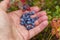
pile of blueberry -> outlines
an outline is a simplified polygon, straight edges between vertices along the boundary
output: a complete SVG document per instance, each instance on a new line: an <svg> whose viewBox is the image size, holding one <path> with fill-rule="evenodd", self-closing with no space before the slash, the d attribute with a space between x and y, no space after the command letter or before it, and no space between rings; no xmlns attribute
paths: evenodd
<svg viewBox="0 0 60 40"><path fill-rule="evenodd" d="M25 26L27 30L33 29L35 26L34 22L39 18L37 17L31 18L31 15L34 15L36 13L34 11L30 11L26 13L25 13L21 16L20 23L21 25Z"/></svg>

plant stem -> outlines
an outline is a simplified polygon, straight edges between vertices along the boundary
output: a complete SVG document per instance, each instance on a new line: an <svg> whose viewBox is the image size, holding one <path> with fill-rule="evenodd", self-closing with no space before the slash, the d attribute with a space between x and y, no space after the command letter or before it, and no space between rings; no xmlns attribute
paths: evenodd
<svg viewBox="0 0 60 40"><path fill-rule="evenodd" d="M52 34L49 38L49 40L52 40L50 39L54 36Z"/></svg>

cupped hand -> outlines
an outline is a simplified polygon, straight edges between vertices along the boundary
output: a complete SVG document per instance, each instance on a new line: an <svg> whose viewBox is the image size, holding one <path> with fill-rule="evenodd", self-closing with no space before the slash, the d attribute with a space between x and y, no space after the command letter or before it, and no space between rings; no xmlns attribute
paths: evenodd
<svg viewBox="0 0 60 40"><path fill-rule="evenodd" d="M48 18L45 11L43 11L39 12L40 9L36 6L34 7L29 8L31 9L31 12L32 10L36 12L38 12L33 15L34 16L36 17L37 16L40 18L35 22L36 26L36 27L28 31L24 26L20 25L20 18L21 16L24 12L21 10L14 11L9 13L6 13L6 11L8 7L7 4L8 6L9 2L9 0L8 1L6 0L5 0L1 2L0 5L0 28L1 32L0 30L1 34L0 32L1 37L0 35L1 39L1 40L5 40L5 39L8 40L28 40L39 33L45 28L46 28L46 27L48 24ZM27 12L26 10L25 12ZM4 39L3 39L3 38L4 38Z"/></svg>

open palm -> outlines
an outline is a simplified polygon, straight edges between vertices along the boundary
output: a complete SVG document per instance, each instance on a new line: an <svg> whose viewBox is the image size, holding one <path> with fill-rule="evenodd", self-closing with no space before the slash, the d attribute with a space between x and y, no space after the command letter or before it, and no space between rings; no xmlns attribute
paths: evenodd
<svg viewBox="0 0 60 40"><path fill-rule="evenodd" d="M42 31L47 25L47 19L46 12L42 11L37 13L34 15L32 16L40 16L38 20L37 20L35 24L36 24L36 27L35 28L28 31L27 29L26 31L26 28L24 26L20 25L20 18L23 13L22 10L20 10L13 12L9 13L9 14L13 20L13 32L15 33L16 32L15 36L17 33L19 39L19 35L25 39L26 40L32 37ZM35 10L36 8L38 12L39 10L39 8L37 7L30 7L34 9L33 10L37 11Z"/></svg>
<svg viewBox="0 0 60 40"><path fill-rule="evenodd" d="M39 9L38 7L31 7L31 10L35 10L33 11L38 12L33 15L34 16L38 16L40 18L35 22L36 26L36 27L28 31L27 29L26 31L26 28L24 26L20 25L20 18L23 13L22 10L18 10L13 12L11 12L6 16L8 17L9 16L8 20L10 17L10 24L13 24L11 25L12 27L12 32L14 33L12 33L15 40L27 40L31 38L43 30L48 24L47 18L48 19L46 15L46 12L44 11L39 12L38 13ZM6 11L8 2L10 2L5 0L7 3L5 3L5 5L1 7L3 12L4 11ZM5 2L1 2L3 3ZM1 5L0 4L0 6L1 6ZM4 6L5 6L6 7L4 7ZM3 9L4 9L5 10L3 10ZM2 7L3 7L3 8L2 8Z"/></svg>

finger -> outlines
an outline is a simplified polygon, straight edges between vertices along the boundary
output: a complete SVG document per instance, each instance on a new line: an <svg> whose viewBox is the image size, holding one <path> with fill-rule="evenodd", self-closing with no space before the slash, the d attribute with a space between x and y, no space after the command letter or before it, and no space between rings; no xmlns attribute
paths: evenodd
<svg viewBox="0 0 60 40"><path fill-rule="evenodd" d="M49 18L46 16L46 12L45 11L42 11L32 16L31 16L33 19L34 17L39 17L39 19L35 23L36 25L39 25L42 21L47 20ZM46 18L45 18L46 17ZM39 21L38 21L39 20Z"/></svg>
<svg viewBox="0 0 60 40"><path fill-rule="evenodd" d="M0 4L0 8L4 10L5 12L7 10L9 2L9 0L3 0Z"/></svg>
<svg viewBox="0 0 60 40"><path fill-rule="evenodd" d="M40 32L48 25L48 21L47 20L43 22L39 25L33 29L32 28L29 32L30 34L30 38L31 38L36 35Z"/></svg>
<svg viewBox="0 0 60 40"><path fill-rule="evenodd" d="M9 40L9 39L13 40L11 33L11 26L10 22L12 21L9 20L9 16L5 13L7 12L3 11L0 9L0 40ZM7 36L4 36L5 35Z"/></svg>
<svg viewBox="0 0 60 40"><path fill-rule="evenodd" d="M35 11L36 12L40 11L40 8L38 6L35 6L30 8L32 10L30 11Z"/></svg>
<svg viewBox="0 0 60 40"><path fill-rule="evenodd" d="M7 19L9 22L9 18L5 11L2 11L2 9L0 9L0 16L1 18L0 19L4 17L4 19L0 21L2 21L1 24L5 18L5 22Z"/></svg>
<svg viewBox="0 0 60 40"><path fill-rule="evenodd" d="M35 24L36 26L40 24L42 22L49 19L48 18L45 14L44 16L41 17L37 20L36 20Z"/></svg>
<svg viewBox="0 0 60 40"><path fill-rule="evenodd" d="M40 11L42 12L39 12L32 16L30 17L40 17L46 15L46 12L44 11Z"/></svg>

